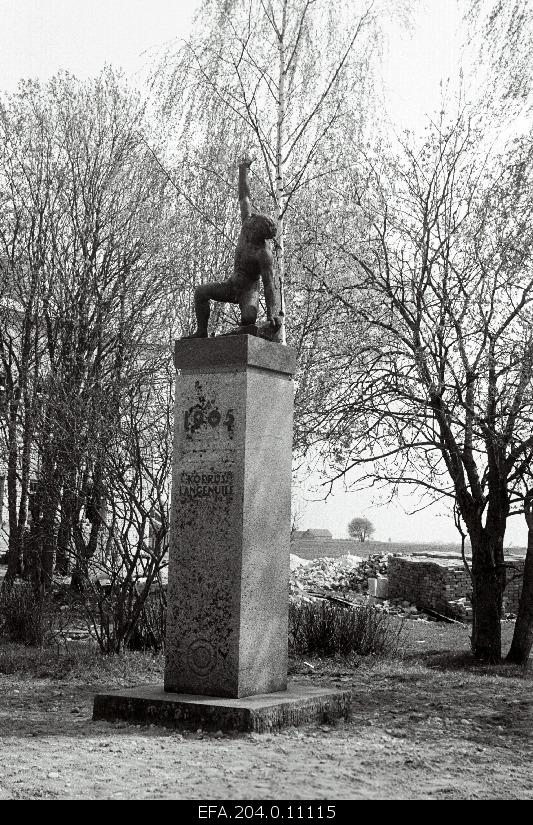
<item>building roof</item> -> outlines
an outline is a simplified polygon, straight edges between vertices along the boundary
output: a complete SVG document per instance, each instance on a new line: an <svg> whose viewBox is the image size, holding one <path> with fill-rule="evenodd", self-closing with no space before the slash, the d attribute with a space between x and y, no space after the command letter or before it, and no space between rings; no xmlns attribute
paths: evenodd
<svg viewBox="0 0 533 825"><path fill-rule="evenodd" d="M311 539L332 538L332 534L329 530L325 529L317 529L313 528L305 531L303 534L302 538L307 539Z"/></svg>

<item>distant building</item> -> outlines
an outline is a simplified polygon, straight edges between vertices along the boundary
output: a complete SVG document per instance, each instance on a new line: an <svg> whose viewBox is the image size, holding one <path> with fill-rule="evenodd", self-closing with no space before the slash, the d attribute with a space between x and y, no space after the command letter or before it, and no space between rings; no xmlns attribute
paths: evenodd
<svg viewBox="0 0 533 825"><path fill-rule="evenodd" d="M333 539L331 531L324 529L318 529L312 528L304 531L294 531L291 536L291 553L301 558L310 560L323 557L334 558L349 554L358 556L362 555L366 556L372 553L381 552L381 548L387 545L377 545L373 542L367 542L363 544L359 541L351 538L343 539Z"/></svg>
<svg viewBox="0 0 533 825"><path fill-rule="evenodd" d="M333 539L332 534L329 530L325 529L309 529L305 531L295 531L292 536L291 541L306 540Z"/></svg>

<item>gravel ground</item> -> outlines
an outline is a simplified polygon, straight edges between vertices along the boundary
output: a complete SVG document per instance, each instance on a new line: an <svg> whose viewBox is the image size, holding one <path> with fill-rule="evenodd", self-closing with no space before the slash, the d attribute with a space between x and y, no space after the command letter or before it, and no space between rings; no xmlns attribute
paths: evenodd
<svg viewBox="0 0 533 825"><path fill-rule="evenodd" d="M168 730L91 721L93 693L118 686L161 682L161 660L139 655L92 664L74 663L12 646L0 646L0 799L296 799L460 799L533 798L532 745L533 716L532 677L506 665L493 669L474 667L468 660L468 628L417 621L409 622L403 656L395 660L363 663L340 660L292 660L291 679L353 689L352 719L330 726L312 725L268 735L184 734ZM513 625L504 624L504 635L508 643Z"/></svg>

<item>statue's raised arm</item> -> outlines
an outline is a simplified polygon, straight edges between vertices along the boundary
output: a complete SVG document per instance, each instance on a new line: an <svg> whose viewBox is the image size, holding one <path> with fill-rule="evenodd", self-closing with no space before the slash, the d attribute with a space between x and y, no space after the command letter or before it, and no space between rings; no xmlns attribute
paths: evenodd
<svg viewBox="0 0 533 825"><path fill-rule="evenodd" d="M251 198L249 178L250 174L249 172L252 161L253 160L246 155L239 161L238 168L239 172L238 193L241 216L242 223L251 216L252 212L251 205Z"/></svg>

